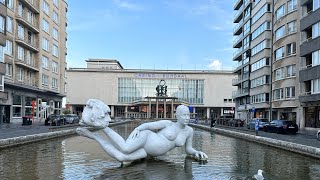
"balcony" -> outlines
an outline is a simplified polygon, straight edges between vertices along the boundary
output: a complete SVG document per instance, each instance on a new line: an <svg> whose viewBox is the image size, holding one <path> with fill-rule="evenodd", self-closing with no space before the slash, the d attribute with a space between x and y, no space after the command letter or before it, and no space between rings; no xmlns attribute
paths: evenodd
<svg viewBox="0 0 320 180"><path fill-rule="evenodd" d="M28 38L28 40L25 40L24 36L23 38L18 36L15 39L16 42L22 46L31 50L34 52L39 52L38 45L38 41L37 41L33 38Z"/></svg>
<svg viewBox="0 0 320 180"><path fill-rule="evenodd" d="M242 21L239 21L237 25L234 27L233 31L233 35L240 35L242 33L243 19L240 20Z"/></svg>
<svg viewBox="0 0 320 180"><path fill-rule="evenodd" d="M39 14L40 10L39 12L39 4L38 2L40 1L34 0L20 0L20 2L22 2L26 7L32 11L37 14Z"/></svg>
<svg viewBox="0 0 320 180"><path fill-rule="evenodd" d="M237 23L241 20L243 12L243 7L242 5L239 9L239 10L236 11L234 15L234 21L232 22Z"/></svg>
<svg viewBox="0 0 320 180"><path fill-rule="evenodd" d="M308 66L301 68L303 69L299 71L299 81L302 82L309 81L313 79L317 79L320 78L320 65L315 66L309 65Z"/></svg>
<svg viewBox="0 0 320 180"><path fill-rule="evenodd" d="M32 71L34 71L39 72L39 68L37 67L36 67L35 63L28 63L24 61L19 60L15 60L15 64L23 67Z"/></svg>
<svg viewBox="0 0 320 180"><path fill-rule="evenodd" d="M307 38L306 40L302 40L300 47L300 55L301 57L306 56L306 55L311 53L320 49L320 36L317 37L313 39L312 37Z"/></svg>
<svg viewBox="0 0 320 180"><path fill-rule="evenodd" d="M234 10L238 10L241 6L243 4L243 0L235 0L234 3L234 8L233 6Z"/></svg>
<svg viewBox="0 0 320 180"><path fill-rule="evenodd" d="M238 61L242 60L242 56L243 48L241 47L242 48L238 48L233 54L233 60L238 60Z"/></svg>
<svg viewBox="0 0 320 180"><path fill-rule="evenodd" d="M242 89L235 91L232 92L232 97L233 99L238 98L244 96L248 96L249 94L249 89L247 88L243 89Z"/></svg>
<svg viewBox="0 0 320 180"><path fill-rule="evenodd" d="M320 93L314 94L313 94L310 92L305 92L301 94L300 93L299 100L301 103L308 103L316 101L320 101Z"/></svg>
<svg viewBox="0 0 320 180"><path fill-rule="evenodd" d="M240 70L245 66L249 64L249 58L244 59L246 60L240 61L233 67L233 73L235 73Z"/></svg>
<svg viewBox="0 0 320 180"><path fill-rule="evenodd" d="M243 74L243 77L239 77L232 79L232 85L235 86L245 81L249 80L249 77L248 72L247 74Z"/></svg>
<svg viewBox="0 0 320 180"><path fill-rule="evenodd" d="M22 14L20 15L16 15L16 20L25 27L29 29L34 33L39 33L39 25L37 21L34 17L28 17L28 15L24 12L26 11L22 11Z"/></svg>
<svg viewBox="0 0 320 180"><path fill-rule="evenodd" d="M243 33L241 33L233 42L233 48L240 48L242 45Z"/></svg>

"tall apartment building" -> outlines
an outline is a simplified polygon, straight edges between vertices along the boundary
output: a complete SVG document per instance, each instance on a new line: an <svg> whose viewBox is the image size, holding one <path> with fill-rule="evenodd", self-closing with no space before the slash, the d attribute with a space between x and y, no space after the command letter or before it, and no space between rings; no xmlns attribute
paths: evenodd
<svg viewBox="0 0 320 180"><path fill-rule="evenodd" d="M234 23L236 23L233 34L237 36L232 47L237 48L234 54L233 60L239 63L234 69L234 73L239 76L233 80L233 85L239 88L232 94L236 104L236 118L249 119L256 117L276 119L288 119L298 121L297 115L299 111L299 103L298 92L299 82L297 70L299 66L300 57L298 56L299 52L297 46L300 42L299 23L300 18L298 0L237 0L234 5L235 14Z"/></svg>
<svg viewBox="0 0 320 180"><path fill-rule="evenodd" d="M13 122L21 122L21 117L25 116L44 117L48 114L53 113L60 113L61 109L62 99L66 93L65 85L66 79L65 73L66 67L66 57L67 51L66 47L67 35L66 31L67 23L66 15L68 6L65 0L6 0L6 15L1 16L6 19L5 28L6 41L4 52L5 75L4 82L4 91L6 98L0 101L0 111L2 120L8 123Z"/></svg>
<svg viewBox="0 0 320 180"><path fill-rule="evenodd" d="M301 93L299 99L301 103L302 109L302 116L305 120L303 126L307 128L320 128L320 63L320 0L301 0L301 19L300 23L301 37L300 53L301 59L300 66L301 64L301 69L299 73L299 78L301 89Z"/></svg>

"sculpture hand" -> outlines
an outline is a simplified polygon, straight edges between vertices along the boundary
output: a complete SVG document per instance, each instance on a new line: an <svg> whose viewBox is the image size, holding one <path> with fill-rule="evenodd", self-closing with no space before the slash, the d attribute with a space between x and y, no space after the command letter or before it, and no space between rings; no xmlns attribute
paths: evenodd
<svg viewBox="0 0 320 180"><path fill-rule="evenodd" d="M93 133L87 129L83 128L77 128L76 131L79 135L87 137L91 139L95 139L95 137L94 133Z"/></svg>
<svg viewBox="0 0 320 180"><path fill-rule="evenodd" d="M140 130L137 128L135 128L132 133L131 133L129 138L130 138L134 139L139 137L140 133Z"/></svg>
<svg viewBox="0 0 320 180"><path fill-rule="evenodd" d="M207 159L208 157L204 152L198 151L197 151L195 155L198 159Z"/></svg>

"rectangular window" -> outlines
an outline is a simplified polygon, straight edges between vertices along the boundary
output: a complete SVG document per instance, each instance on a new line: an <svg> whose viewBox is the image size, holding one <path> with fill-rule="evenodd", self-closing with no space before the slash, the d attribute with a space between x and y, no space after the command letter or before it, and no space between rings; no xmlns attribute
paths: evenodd
<svg viewBox="0 0 320 180"><path fill-rule="evenodd" d="M12 75L12 64L6 64L6 75L11 77Z"/></svg>
<svg viewBox="0 0 320 180"><path fill-rule="evenodd" d="M311 80L311 94L316 94L320 93L320 79L313 79L315 80Z"/></svg>
<svg viewBox="0 0 320 180"><path fill-rule="evenodd" d="M252 36L252 40L259 36L261 34L266 30L271 30L270 24L271 23L267 21L265 22L261 25L255 30L253 31Z"/></svg>
<svg viewBox="0 0 320 180"><path fill-rule="evenodd" d="M58 73L58 63L54 61L52 61L52 72L57 73Z"/></svg>
<svg viewBox="0 0 320 180"><path fill-rule="evenodd" d="M291 65L287 66L287 77L292 77L296 75L296 65Z"/></svg>
<svg viewBox="0 0 320 180"><path fill-rule="evenodd" d="M21 46L17 46L18 48L17 47L18 51L18 60L19 60L23 61L24 59L24 50Z"/></svg>
<svg viewBox="0 0 320 180"><path fill-rule="evenodd" d="M275 89L274 92L274 100L279 100L284 99L284 89L282 88L280 89Z"/></svg>
<svg viewBox="0 0 320 180"><path fill-rule="evenodd" d="M58 23L59 20L58 15L54 10L53 12L53 16L52 17L54 22Z"/></svg>
<svg viewBox="0 0 320 180"><path fill-rule="evenodd" d="M60 1L57 0L53 0L53 4L57 7L59 6L58 2Z"/></svg>
<svg viewBox="0 0 320 180"><path fill-rule="evenodd" d="M252 18L252 24L253 24L259 19L267 12L270 12L271 11L271 7L270 4L265 4L262 8L258 10L258 11Z"/></svg>
<svg viewBox="0 0 320 180"><path fill-rule="evenodd" d="M263 41L254 47L253 46L251 56L253 56L266 48L270 48L271 47L271 43L270 39L267 39Z"/></svg>
<svg viewBox="0 0 320 180"><path fill-rule="evenodd" d="M4 47L0 45L0 62L4 62Z"/></svg>
<svg viewBox="0 0 320 180"><path fill-rule="evenodd" d="M24 40L24 27L20 24L18 24L18 37Z"/></svg>
<svg viewBox="0 0 320 180"><path fill-rule="evenodd" d="M296 20L294 21L292 21L288 23L288 34L289 34L293 33L297 31Z"/></svg>
<svg viewBox="0 0 320 180"><path fill-rule="evenodd" d="M4 17L0 15L0 30L3 34L5 30L5 17Z"/></svg>
<svg viewBox="0 0 320 180"><path fill-rule="evenodd" d="M315 66L320 65L320 50L313 52L312 55L312 66Z"/></svg>
<svg viewBox="0 0 320 180"><path fill-rule="evenodd" d="M45 51L49 51L49 43L47 39L46 38L42 38L42 49L47 50Z"/></svg>
<svg viewBox="0 0 320 180"><path fill-rule="evenodd" d="M4 90L4 75L1 75L0 73L0 91L3 92Z"/></svg>
<svg viewBox="0 0 320 180"><path fill-rule="evenodd" d="M27 50L26 53L26 63L29 65L33 65L32 60L32 53L31 52Z"/></svg>
<svg viewBox="0 0 320 180"><path fill-rule="evenodd" d="M288 56L296 54L296 44L294 41L293 43L287 44L287 54Z"/></svg>
<svg viewBox="0 0 320 180"><path fill-rule="evenodd" d="M289 0L288 3L288 12L291 12L297 9L297 0Z"/></svg>
<svg viewBox="0 0 320 180"><path fill-rule="evenodd" d="M250 33L250 26L251 28L250 20L248 20L244 25L244 30L243 34L246 35L249 31Z"/></svg>
<svg viewBox="0 0 320 180"><path fill-rule="evenodd" d="M18 70L18 81L24 81L24 69L19 67Z"/></svg>
<svg viewBox="0 0 320 180"><path fill-rule="evenodd" d="M7 18L6 26L7 32L8 32L12 33L13 31L13 26L12 21L13 19L11 17L7 16L6 20Z"/></svg>
<svg viewBox="0 0 320 180"><path fill-rule="evenodd" d="M43 1L43 2L42 6L43 4L42 8L43 12L47 14L48 16L49 14L49 4L44 0Z"/></svg>
<svg viewBox="0 0 320 180"><path fill-rule="evenodd" d="M12 56L13 54L13 48L12 50L13 45L12 41L8 40L6 40L6 43L5 54Z"/></svg>
<svg viewBox="0 0 320 180"><path fill-rule="evenodd" d="M57 84L57 79L56 78L52 78L52 87L53 89L57 89L58 85L57 87L58 82Z"/></svg>
<svg viewBox="0 0 320 180"><path fill-rule="evenodd" d="M285 14L285 5L283 5L279 7L276 11L276 20L277 20L284 16Z"/></svg>
<svg viewBox="0 0 320 180"><path fill-rule="evenodd" d="M49 23L44 19L42 19L42 27L43 31L47 32L48 34L49 32Z"/></svg>
<svg viewBox="0 0 320 180"><path fill-rule="evenodd" d="M43 56L42 57L42 67L46 69L48 69L48 61L49 61L47 57Z"/></svg>
<svg viewBox="0 0 320 180"><path fill-rule="evenodd" d="M7 0L7 7L11 9L13 9L13 0Z"/></svg>
<svg viewBox="0 0 320 180"><path fill-rule="evenodd" d="M284 88L286 89L286 99L290 99L295 98L295 87L288 87Z"/></svg>
<svg viewBox="0 0 320 180"><path fill-rule="evenodd" d="M30 24L34 24L33 23L34 19L33 21L34 17L34 14L29 10L28 9L27 16L27 20Z"/></svg>
<svg viewBox="0 0 320 180"><path fill-rule="evenodd" d="M320 22L317 23L312 25L312 39L314 39L320 35Z"/></svg>
<svg viewBox="0 0 320 180"><path fill-rule="evenodd" d="M267 57L269 58L263 58L259 60L251 65L251 72L253 72L259 69L268 65L269 65L269 59L271 58Z"/></svg>
<svg viewBox="0 0 320 180"><path fill-rule="evenodd" d="M280 48L275 51L275 59L276 61L284 57L285 55L285 48L283 47Z"/></svg>
<svg viewBox="0 0 320 180"><path fill-rule="evenodd" d="M18 15L21 17L23 17L23 6L21 2L19 2L18 5Z"/></svg>
<svg viewBox="0 0 320 180"><path fill-rule="evenodd" d="M283 68L278 68L280 69L275 70L275 80L280 80L284 78L284 75Z"/></svg>
<svg viewBox="0 0 320 180"><path fill-rule="evenodd" d="M52 54L57 57L58 57L59 53L58 47L55 45L53 45L52 48Z"/></svg>
<svg viewBox="0 0 320 180"><path fill-rule="evenodd" d="M42 85L47 86L48 86L48 79L50 77L44 74L42 74Z"/></svg>
<svg viewBox="0 0 320 180"><path fill-rule="evenodd" d="M320 0L313 0L313 11L314 11L320 7Z"/></svg>
<svg viewBox="0 0 320 180"><path fill-rule="evenodd" d="M56 40L58 40L58 30L54 28L53 27L52 32L53 38Z"/></svg>
<svg viewBox="0 0 320 180"><path fill-rule="evenodd" d="M284 35L285 37L285 26L283 26L279 28L275 31L275 39L277 40L283 37Z"/></svg>

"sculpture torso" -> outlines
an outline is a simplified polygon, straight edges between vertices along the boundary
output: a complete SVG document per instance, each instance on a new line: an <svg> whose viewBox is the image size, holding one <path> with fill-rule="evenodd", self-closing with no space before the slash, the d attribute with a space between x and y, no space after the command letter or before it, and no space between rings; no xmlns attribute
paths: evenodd
<svg viewBox="0 0 320 180"><path fill-rule="evenodd" d="M171 123L170 125L156 133L150 133L148 140L145 147L146 152L150 155L157 156L162 155L176 147L180 147L184 145L188 136L189 136L191 128L189 126L185 126L185 128L181 129L174 125L174 123Z"/></svg>

